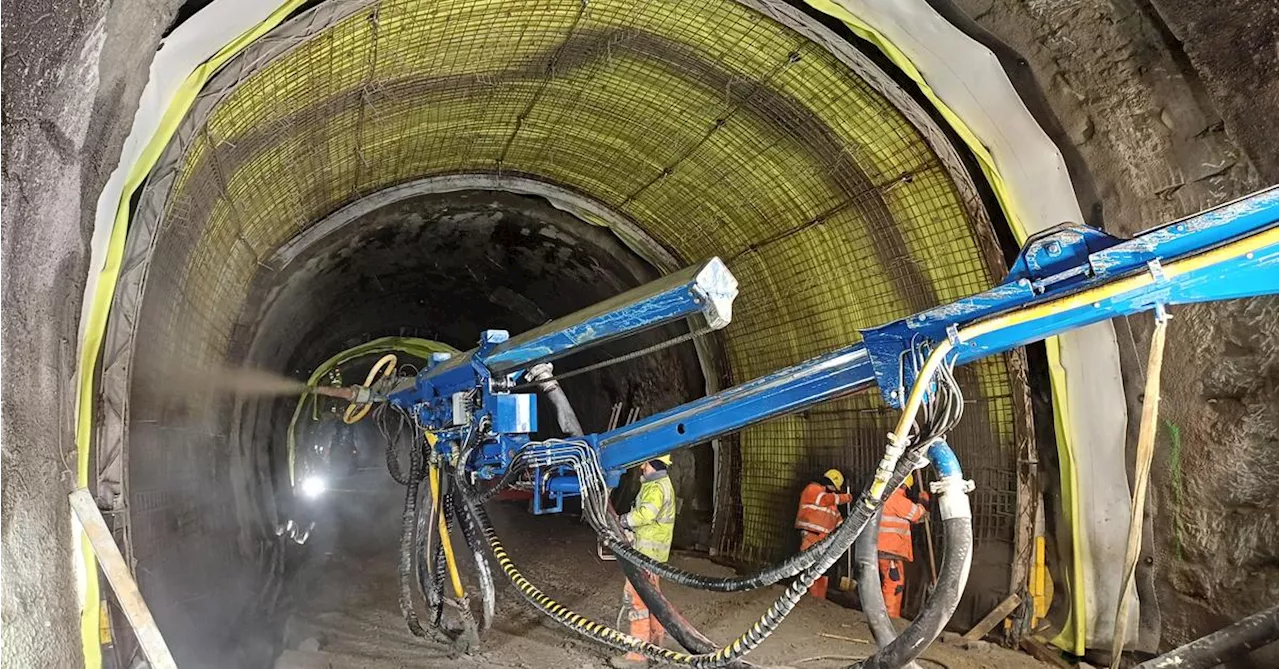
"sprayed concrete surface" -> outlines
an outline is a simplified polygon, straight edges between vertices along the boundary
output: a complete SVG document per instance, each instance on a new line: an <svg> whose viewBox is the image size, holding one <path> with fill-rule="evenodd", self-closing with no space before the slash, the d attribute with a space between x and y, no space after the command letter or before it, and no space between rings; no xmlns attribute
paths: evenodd
<svg viewBox="0 0 1280 669"><path fill-rule="evenodd" d="M363 471L340 496L325 501L332 519L309 541L289 590L294 612L287 625L286 646L276 664L277 669L353 669L357 667L507 667L523 669L542 667L584 668L601 666L615 652L579 637L531 609L501 575L497 576L498 615L494 628L484 637L479 654L452 657L445 645L415 638L407 630L397 606L396 545L402 490L383 471ZM571 516L532 516L520 505L508 502L488 504L499 536L526 577L557 601L597 621L615 625L620 610L623 578L616 564L596 559L594 533ZM806 596L773 636L746 659L764 666L792 666L810 669L844 667L874 651L870 632L860 612ZM690 621L721 644L747 629L782 591L781 585L745 593L709 594L668 584L662 590ZM924 669L1013 669L1043 666L1029 656L982 642L936 644L925 655ZM682 567L721 577L732 572L703 558L677 552L672 562Z"/></svg>

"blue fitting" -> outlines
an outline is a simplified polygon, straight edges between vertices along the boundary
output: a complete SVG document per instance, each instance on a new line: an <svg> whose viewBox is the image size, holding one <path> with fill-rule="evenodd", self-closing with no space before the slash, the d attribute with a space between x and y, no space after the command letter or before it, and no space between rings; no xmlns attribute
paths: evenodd
<svg viewBox="0 0 1280 669"><path fill-rule="evenodd" d="M928 448L927 455L937 471L939 478L962 477L961 467L957 457L949 445L944 440L938 439Z"/></svg>

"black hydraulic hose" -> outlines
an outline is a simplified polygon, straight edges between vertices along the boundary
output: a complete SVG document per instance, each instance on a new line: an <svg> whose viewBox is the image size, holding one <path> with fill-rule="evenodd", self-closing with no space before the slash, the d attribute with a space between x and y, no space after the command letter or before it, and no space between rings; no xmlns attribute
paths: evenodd
<svg viewBox="0 0 1280 669"><path fill-rule="evenodd" d="M428 607L433 625L438 624L442 599L442 586L437 576L440 572L439 565L443 558L442 550L437 542L431 542L427 539L433 535L436 525L432 522L435 517L435 505L428 499L422 499L424 492L420 485L419 500L416 524L414 555L415 569L419 591Z"/></svg>
<svg viewBox="0 0 1280 669"><path fill-rule="evenodd" d="M532 367L527 376L536 383L537 388L544 393L555 409L558 424L564 434L570 436L582 436L584 432L575 411L557 380L552 377L552 366L548 364L540 364Z"/></svg>
<svg viewBox="0 0 1280 669"><path fill-rule="evenodd" d="M797 575L834 551L837 540L833 533L806 549L778 563L749 574L727 577L712 577L687 570L665 563L660 563L613 536L601 534L603 541L619 559L640 567L676 584L697 589L714 592L737 592L757 589ZM836 557L844 553L838 550Z"/></svg>
<svg viewBox="0 0 1280 669"><path fill-rule="evenodd" d="M603 541L620 560L632 564L679 585L714 592L736 592L757 589L794 576L810 566L829 549L832 543L829 537L811 547L779 563L750 574L725 578L707 576L656 561L615 537L620 533L601 533ZM561 430L568 436L581 436L583 432L574 409L557 381L551 377L551 367L537 366L531 370L530 378L539 382L538 387L554 405ZM486 500L506 485L517 475L513 467L485 497ZM691 651L696 649L682 643Z"/></svg>
<svg viewBox="0 0 1280 669"><path fill-rule="evenodd" d="M600 533L601 539L620 560L628 562L678 585L714 592L737 592L757 589L795 576L829 553L836 540L834 533L821 540L808 548L775 564L749 574L727 577L712 577L656 561L617 538L618 532L611 533ZM512 466L496 484L477 494L478 502L487 502L508 486L524 471L524 467Z"/></svg>
<svg viewBox="0 0 1280 669"><path fill-rule="evenodd" d="M438 542L434 546L429 562L426 562L426 554L422 555L425 570L428 575L429 595L427 599L431 615L431 626L440 627L443 618L443 612L445 597L445 587L443 575L448 570L443 545Z"/></svg>
<svg viewBox="0 0 1280 669"><path fill-rule="evenodd" d="M797 604L811 585L848 549L871 515L882 502L865 492L853 506L850 517L833 535L837 548L819 559L809 568L803 571L747 632L716 652L692 655L661 648L585 618L550 599L523 576L508 557L483 508L478 504L465 479L459 477L457 482L464 501L486 540L495 561L524 598L539 611L582 635L619 650L638 652L652 659L705 669L726 666L751 652L771 634ZM916 464L917 448L900 459L889 479L889 491L899 486Z"/></svg>
<svg viewBox="0 0 1280 669"><path fill-rule="evenodd" d="M912 663L941 633L957 607L967 581L972 558L972 527L971 518L968 514L943 520L945 546L937 583L923 609L906 629L888 644L883 646L872 656L852 666L861 669L898 669ZM875 581L877 592L879 579L877 574Z"/></svg>
<svg viewBox="0 0 1280 669"><path fill-rule="evenodd" d="M491 568L485 551L470 515L450 497L450 508L461 530L465 540L472 553L477 572L477 578L481 595L482 607L481 630L486 631L491 628L495 616L496 604L495 587Z"/></svg>
<svg viewBox="0 0 1280 669"><path fill-rule="evenodd" d="M414 531L417 518L417 500L421 478L422 461L417 448L410 447L409 451L410 469L402 517L402 522L398 571L399 581L399 606L408 628L414 636L425 637L426 633L419 621L414 605L410 583L413 575Z"/></svg>
<svg viewBox="0 0 1280 669"><path fill-rule="evenodd" d="M661 591L650 582L647 573L640 568L626 561L619 561L619 565L625 576L646 606L662 627L685 649L696 654L706 654L718 651L720 647L694 627L670 602ZM731 668L746 669L756 666L741 660L726 665ZM615 531L620 530L616 515L610 506L609 517L615 526Z"/></svg>
<svg viewBox="0 0 1280 669"><path fill-rule="evenodd" d="M1218 631L1179 647L1169 652L1137 665L1136 669L1208 669L1278 640L1277 620L1278 608L1274 606L1269 609L1254 614Z"/></svg>
<svg viewBox="0 0 1280 669"><path fill-rule="evenodd" d="M897 631L889 616L881 587L878 560L878 546L879 528L883 513L881 508L872 518L855 542L855 561L858 566L858 592L863 612L867 619L877 646L883 648L889 645L897 636ZM905 665L904 669L919 669L919 665L913 661Z"/></svg>

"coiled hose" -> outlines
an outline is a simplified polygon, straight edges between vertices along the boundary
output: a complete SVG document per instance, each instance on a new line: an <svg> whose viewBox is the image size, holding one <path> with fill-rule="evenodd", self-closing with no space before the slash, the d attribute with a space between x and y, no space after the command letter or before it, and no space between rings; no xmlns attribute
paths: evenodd
<svg viewBox="0 0 1280 669"><path fill-rule="evenodd" d="M403 507L398 570L399 582L399 607L409 630L416 636L423 637L428 636L418 618L413 602L410 584L413 571L414 539L414 530L417 518L417 501L422 475L421 455L416 447L409 449L410 470L407 478L405 502Z"/></svg>
<svg viewBox="0 0 1280 669"><path fill-rule="evenodd" d="M859 669L898 669L912 664L942 632L958 605L968 579L972 556L972 518L962 473L954 453L944 441L938 440L929 445L929 456L940 476L944 488L937 502L942 516L945 545L938 580L922 611L901 634L895 634L885 611L878 569L868 567L868 563L875 564L876 554L867 555L878 543L879 523L867 527L860 542L857 557L862 568L859 592L879 649L876 653L851 667Z"/></svg>
<svg viewBox="0 0 1280 669"><path fill-rule="evenodd" d="M490 629L496 614L496 595L492 571L479 535L469 514L459 507L451 495L449 499L449 508L460 527L465 540L472 553L477 573L477 577L482 603L481 631L486 631Z"/></svg>
<svg viewBox="0 0 1280 669"><path fill-rule="evenodd" d="M809 568L804 571L745 633L723 648L709 653L691 654L673 651L653 645L586 618L554 601L526 579L515 566L496 535L484 509L479 504L464 478L455 475L457 487L469 512L488 544L488 548L495 561L520 594L537 609L568 628L582 635L619 650L639 653L651 659L704 669L727 666L752 651L770 635L801 599L809 587L847 550L881 501L863 493L862 504L855 505L851 515L834 534L837 548L820 558ZM900 459L890 476L890 482L899 485L916 465L915 453L920 449L913 449L912 456Z"/></svg>
<svg viewBox="0 0 1280 669"><path fill-rule="evenodd" d="M880 648L887 647L897 636L897 631L890 619L883 595L878 567L878 544L879 528L883 513L881 508L874 516L855 541L855 561L859 569L858 596L876 644ZM919 665L913 661L905 665L903 669L919 669Z"/></svg>

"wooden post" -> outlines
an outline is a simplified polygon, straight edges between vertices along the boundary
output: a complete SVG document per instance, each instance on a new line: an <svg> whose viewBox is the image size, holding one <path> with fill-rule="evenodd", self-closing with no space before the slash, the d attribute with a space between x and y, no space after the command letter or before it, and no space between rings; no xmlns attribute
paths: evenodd
<svg viewBox="0 0 1280 669"><path fill-rule="evenodd" d="M70 493L70 504L86 535L104 574L116 595L118 602L133 630L143 654L153 669L176 669L176 664L138 588L135 580L110 532L96 503L88 491L82 488ZM88 578L96 578L96 574L89 574Z"/></svg>

